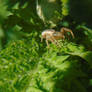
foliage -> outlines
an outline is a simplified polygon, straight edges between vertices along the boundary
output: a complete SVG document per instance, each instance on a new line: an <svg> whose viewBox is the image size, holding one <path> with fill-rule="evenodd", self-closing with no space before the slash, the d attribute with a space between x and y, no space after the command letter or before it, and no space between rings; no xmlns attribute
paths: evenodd
<svg viewBox="0 0 92 92"><path fill-rule="evenodd" d="M75 17L78 16L74 13L76 13L81 16L80 9L76 8L72 2L70 2L73 0L58 0L60 3L59 2L59 7L57 8L58 2L54 9L52 10L57 9L57 11L55 12L52 11L48 12L48 10L50 7L46 9L43 6L44 13L45 11L46 16L44 17L48 18L48 21L59 20L58 22L55 22L57 26L54 28L59 30L62 26L65 26L70 28L73 30L75 37L73 40L69 34L69 39L67 39L63 42L64 41L60 41L61 48L60 46L59 48L52 44L50 44L50 48L48 49L45 42L41 43L40 40L41 33L45 28L50 27L49 21L48 24L44 24L43 20L41 20L37 14L37 1L35 0L0 0L0 52L0 92L91 92L92 88L92 31L90 23L90 20L82 20L80 22L81 17ZM90 12L91 10L89 9L88 4L92 1L81 0L81 2L83 2L83 5L80 2L80 5L84 6L86 5L88 8L89 12L87 14L89 18L91 16ZM57 0L45 0L49 3L49 7L53 3L50 3ZM52 13L56 13L55 14L56 17L51 18L51 17L46 15L54 14ZM76 12L72 11L72 6L76 10L78 10ZM77 2L78 5L79 1L75 0L73 2ZM86 16L84 13L83 18L84 19ZM40 3L44 6L45 3Z"/></svg>

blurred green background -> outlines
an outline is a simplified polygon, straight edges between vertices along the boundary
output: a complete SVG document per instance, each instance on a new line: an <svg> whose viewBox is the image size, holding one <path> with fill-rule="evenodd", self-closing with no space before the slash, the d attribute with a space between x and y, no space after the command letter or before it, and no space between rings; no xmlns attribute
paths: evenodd
<svg viewBox="0 0 92 92"><path fill-rule="evenodd" d="M92 90L92 23L91 19L92 13L92 1L90 0L0 0L0 92L91 92ZM62 44L62 42L60 43L61 47L62 48L58 48L54 45L50 43L50 49L47 48L45 41L42 43L40 42L41 34L42 31L49 28L52 28L58 31L59 31L61 27L66 27L72 29L73 32L75 36L75 39L72 39L70 35L69 36L70 40L66 39Z"/></svg>

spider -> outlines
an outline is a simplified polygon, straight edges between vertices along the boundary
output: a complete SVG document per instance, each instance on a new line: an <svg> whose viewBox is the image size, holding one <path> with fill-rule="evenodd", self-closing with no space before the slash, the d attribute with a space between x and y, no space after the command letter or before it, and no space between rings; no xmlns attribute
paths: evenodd
<svg viewBox="0 0 92 92"><path fill-rule="evenodd" d="M52 43L60 46L59 42L57 41L61 39L64 40L65 39L65 35L67 35L67 31L68 33L69 31L74 39L74 35L72 31L73 30L63 27L60 29L60 32L58 32L53 29L47 29L42 32L41 37L41 41L42 43L43 39L46 39L46 43L49 48L49 41L52 42Z"/></svg>

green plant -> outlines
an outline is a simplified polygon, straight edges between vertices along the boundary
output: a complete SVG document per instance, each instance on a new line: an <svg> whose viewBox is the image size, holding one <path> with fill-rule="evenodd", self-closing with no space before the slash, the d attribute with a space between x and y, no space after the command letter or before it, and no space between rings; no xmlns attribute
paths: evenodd
<svg viewBox="0 0 92 92"><path fill-rule="evenodd" d="M41 43L40 40L42 30L43 30L49 26L49 22L48 25L44 24L42 20L38 17L36 7L36 1L32 0L1 0L0 3L0 92L90 92L92 85L92 34L91 30L92 32L91 26L89 29L90 24L90 20L81 21L77 20L76 21L76 16L74 11L71 11L72 7L74 7L71 1L67 0L59 0L60 4L59 2L60 7L58 7L58 11L55 12L57 17L55 17L56 20L57 18L61 21L55 24L58 26L54 28L56 29L60 29L63 25L72 29L76 39L72 39L69 33L69 41L67 38L64 42L62 41L60 42L61 48L57 48L55 45L51 44L49 50L46 46L45 42ZM90 1L84 1L86 2L80 1L84 3L82 4L86 4ZM79 5L79 1L76 0L72 2L77 2ZM90 9L88 14L89 16L90 14ZM77 14L82 14L79 12L77 12ZM49 2L49 6L50 4L52 5L53 4ZM75 8L73 9L77 10L79 9ZM81 17L77 17L77 18L81 19ZM49 17L47 21L50 21ZM48 13L45 14L48 15ZM82 16L85 17L85 15ZM53 13L52 11L51 14Z"/></svg>

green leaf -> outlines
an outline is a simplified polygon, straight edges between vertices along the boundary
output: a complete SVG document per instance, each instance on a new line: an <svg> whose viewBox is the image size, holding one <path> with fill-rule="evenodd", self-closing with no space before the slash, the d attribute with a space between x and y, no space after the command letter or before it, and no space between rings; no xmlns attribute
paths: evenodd
<svg viewBox="0 0 92 92"><path fill-rule="evenodd" d="M84 52L77 52L69 53L69 54L78 56L82 58L87 61L91 68L92 68L92 52L90 51L86 51Z"/></svg>
<svg viewBox="0 0 92 92"><path fill-rule="evenodd" d="M6 1L2 0L0 0L0 22L1 24L4 20L5 19L10 15L13 14L11 12L7 10L7 6Z"/></svg>

